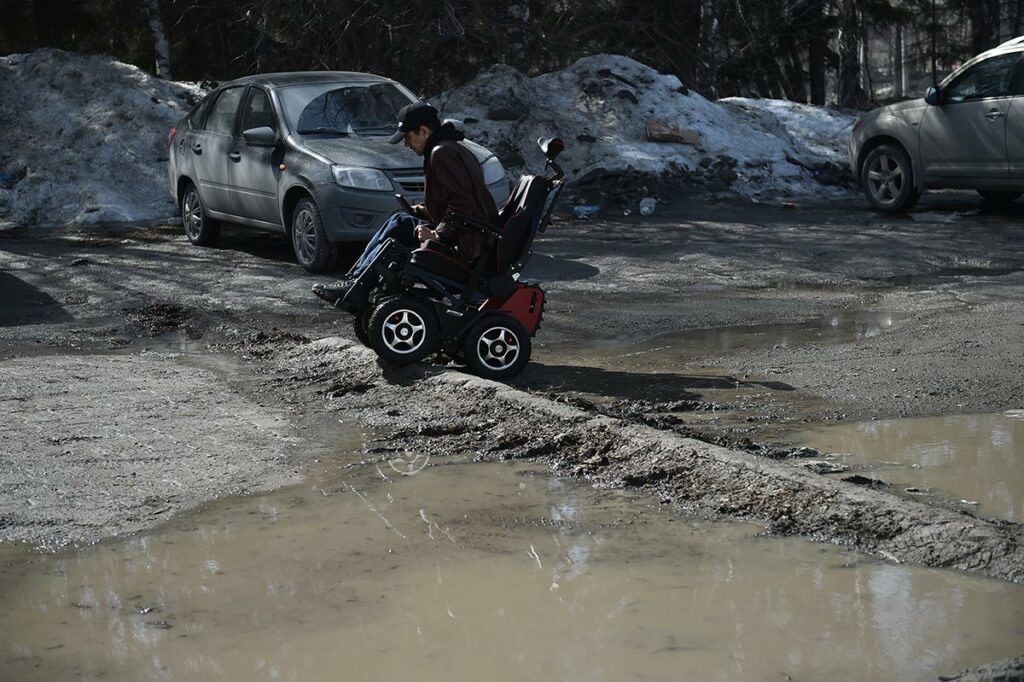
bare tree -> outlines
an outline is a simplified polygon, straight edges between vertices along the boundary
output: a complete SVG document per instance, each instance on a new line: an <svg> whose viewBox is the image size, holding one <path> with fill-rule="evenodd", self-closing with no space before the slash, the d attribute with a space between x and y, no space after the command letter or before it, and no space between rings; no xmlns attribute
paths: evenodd
<svg viewBox="0 0 1024 682"><path fill-rule="evenodd" d="M155 67L157 76L166 80L172 80L170 49L161 14L159 0L144 0L153 42L153 47L155 58Z"/></svg>

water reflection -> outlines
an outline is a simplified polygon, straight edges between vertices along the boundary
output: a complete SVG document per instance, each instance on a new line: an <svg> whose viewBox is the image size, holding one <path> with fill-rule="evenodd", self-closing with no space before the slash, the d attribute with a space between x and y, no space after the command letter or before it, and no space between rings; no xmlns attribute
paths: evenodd
<svg viewBox="0 0 1024 682"><path fill-rule="evenodd" d="M1017 410L1004 413L955 415L926 418L884 420L837 424L798 434L793 438L801 443L826 452L843 454L842 461L856 468L871 470L873 476L904 488L929 489L948 494L955 499L978 503L978 513L1019 522L1024 520L1024 428L1024 419L1016 417Z"/></svg>
<svg viewBox="0 0 1024 682"><path fill-rule="evenodd" d="M0 587L0 680L53 680L106 677L140 680L195 679L234 680L417 679L576 680L687 679L914 679L1017 653L1024 638L1024 593L1017 586L950 573L865 561L856 555L792 539L761 538L755 526L682 520L641 498L592 490L545 476L522 476L506 465L449 465L385 481L372 471L339 480L331 474L309 485L257 498L226 501L150 535L54 556L33 556L4 547Z"/></svg>

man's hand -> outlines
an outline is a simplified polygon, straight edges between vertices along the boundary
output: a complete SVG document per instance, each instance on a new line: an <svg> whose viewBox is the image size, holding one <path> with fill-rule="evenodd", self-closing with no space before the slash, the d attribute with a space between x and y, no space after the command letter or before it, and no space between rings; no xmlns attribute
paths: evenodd
<svg viewBox="0 0 1024 682"><path fill-rule="evenodd" d="M420 225L416 227L416 237L421 243L430 240L440 241L437 232L426 225Z"/></svg>
<svg viewBox="0 0 1024 682"><path fill-rule="evenodd" d="M413 215L419 218L429 220L429 215L424 204L415 204L411 206Z"/></svg>

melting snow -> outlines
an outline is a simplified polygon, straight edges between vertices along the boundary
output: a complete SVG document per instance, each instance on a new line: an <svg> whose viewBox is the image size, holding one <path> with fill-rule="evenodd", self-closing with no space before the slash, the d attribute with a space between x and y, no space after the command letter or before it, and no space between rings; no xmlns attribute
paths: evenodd
<svg viewBox="0 0 1024 682"><path fill-rule="evenodd" d="M556 134L568 143L561 160L571 180L632 173L693 180L712 189L732 189L744 195L826 195L848 191L819 183L841 181L852 114L782 101L735 98L713 102L683 87L678 79L621 56L599 55L579 60L567 69L531 78L501 64L483 71L474 81L434 98L444 116L465 120L467 136L493 150L512 173L544 166L535 139ZM168 190L166 137L169 129L203 93L193 85L162 81L135 67L101 57L44 49L0 58L0 203L0 223L45 225L168 219L177 212ZM648 142L644 126L652 119L698 133L699 145Z"/></svg>

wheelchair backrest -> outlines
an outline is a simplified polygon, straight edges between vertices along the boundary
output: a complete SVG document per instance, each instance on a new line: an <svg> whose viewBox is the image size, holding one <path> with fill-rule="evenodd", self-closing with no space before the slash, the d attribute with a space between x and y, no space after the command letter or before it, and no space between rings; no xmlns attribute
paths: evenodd
<svg viewBox="0 0 1024 682"><path fill-rule="evenodd" d="M533 240L541 223L545 206L552 184L547 177L535 175L523 175L515 184L509 197L499 211L499 218L502 225L502 237L497 246L495 269L498 273L503 273L512 268L512 272L518 271L524 263Z"/></svg>

